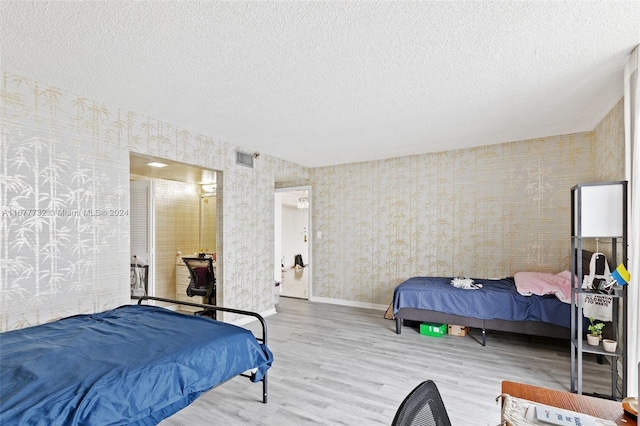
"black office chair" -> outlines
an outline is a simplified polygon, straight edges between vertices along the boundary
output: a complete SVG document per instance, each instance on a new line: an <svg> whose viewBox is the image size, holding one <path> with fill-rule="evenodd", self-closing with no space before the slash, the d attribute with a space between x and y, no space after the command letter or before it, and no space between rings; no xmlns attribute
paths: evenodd
<svg viewBox="0 0 640 426"><path fill-rule="evenodd" d="M392 426L451 426L450 421L443 402L435 383L431 380L427 380L418 385L403 401L397 411L393 421Z"/></svg>
<svg viewBox="0 0 640 426"><path fill-rule="evenodd" d="M207 304L215 305L214 299L216 292L216 281L213 266L213 258L182 258L189 270L190 278L190 282L186 292L189 297L198 296L205 298ZM215 319L217 314L214 310L204 309L206 310L196 312L196 314L210 316Z"/></svg>

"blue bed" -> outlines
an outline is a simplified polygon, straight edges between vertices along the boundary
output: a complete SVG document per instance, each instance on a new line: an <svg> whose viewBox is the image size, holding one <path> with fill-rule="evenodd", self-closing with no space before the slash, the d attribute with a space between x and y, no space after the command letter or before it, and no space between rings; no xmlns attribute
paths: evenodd
<svg viewBox="0 0 640 426"><path fill-rule="evenodd" d="M478 289L467 289L457 288L451 285L452 277L413 277L398 285L394 291L393 311L396 322L396 333L400 334L404 320L464 325L482 329L483 346L485 343L486 329L563 338L570 339L571 306L552 295L538 296L523 296L518 293L513 278L494 280L473 279L475 283L483 286Z"/></svg>
<svg viewBox="0 0 640 426"><path fill-rule="evenodd" d="M266 402L266 375L274 359L266 344L266 324L257 313L221 308L216 309L257 316L263 324L263 336L257 339L250 330L199 316L182 314L155 306L141 305L129 305L96 314L73 316L46 324L0 334L0 424L67 425L155 424L193 402L199 395L238 375L248 375L253 382L263 382L263 401Z"/></svg>

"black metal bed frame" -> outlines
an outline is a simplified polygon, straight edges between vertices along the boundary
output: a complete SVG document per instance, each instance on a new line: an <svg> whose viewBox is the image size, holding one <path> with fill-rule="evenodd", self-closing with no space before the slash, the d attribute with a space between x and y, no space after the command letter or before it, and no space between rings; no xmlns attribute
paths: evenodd
<svg viewBox="0 0 640 426"><path fill-rule="evenodd" d="M262 328L262 336L260 337L256 336L256 340L267 346L267 324L263 317L258 313L250 311L205 304L201 304L183 301L169 299L151 296L142 296L137 298L138 300L137 304L141 306L143 301L148 300L163 302L194 307L205 308L206 310L226 312L255 317L259 320ZM263 387L263 403L267 404L267 378L268 372L266 372L261 380ZM246 377L252 377L245 373L241 373L240 375Z"/></svg>
<svg viewBox="0 0 640 426"><path fill-rule="evenodd" d="M531 321L513 321L497 319L486 320L460 315L449 314L441 312L416 308L400 308L394 316L396 324L396 333L400 335L404 320L408 321L442 323L463 325L473 328L481 329L482 333L482 345L486 346L486 331L490 330L522 334L532 336L541 336L569 340L571 339L571 328L545 322ZM589 265L593 252L588 251L583 249L580 254L583 267L581 276L590 274ZM573 262L578 262L578 257L576 252Z"/></svg>
<svg viewBox="0 0 640 426"><path fill-rule="evenodd" d="M402 325L404 320L412 321L454 324L464 325L473 328L480 328L482 331L482 346L486 346L486 330L491 330L508 332L528 335L533 336L542 336L563 339L570 339L570 329L565 327L549 323L536 321L511 321L498 319L486 320L463 316L443 313L436 311L413 308L401 308L395 313L396 331L397 334L401 334Z"/></svg>

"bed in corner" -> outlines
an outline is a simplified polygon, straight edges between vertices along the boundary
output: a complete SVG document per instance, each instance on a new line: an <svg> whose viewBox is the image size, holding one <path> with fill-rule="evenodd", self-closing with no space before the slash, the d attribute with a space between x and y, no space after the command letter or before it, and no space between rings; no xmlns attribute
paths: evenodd
<svg viewBox="0 0 640 426"><path fill-rule="evenodd" d="M190 404L203 393L239 375L247 376L252 382L262 382L262 401L267 403L267 372L274 358L266 343L266 323L260 315L253 312L143 296L137 305L127 305L101 313L73 316L45 324L0 334L1 359L0 366L0 423L5 424L77 425L82 424L155 424ZM146 299L201 307L255 317L262 323L262 336L257 337L248 329L195 315L187 315L156 306L141 304Z"/></svg>
<svg viewBox="0 0 640 426"><path fill-rule="evenodd" d="M571 339L571 271L563 271L557 274L533 272L517 272L514 276L501 279L472 279L478 288L474 289L455 288L452 284L453 277L412 277L396 287L392 304L397 334L401 333L403 321L429 322L461 325L482 329L482 345L486 345L486 330L492 330L565 339ZM581 256L575 255L572 260L577 265L580 256L582 267L581 276L574 278L581 283L583 277L590 274L590 265L594 252L582 249ZM585 331L588 323L586 318L582 318L585 323Z"/></svg>
<svg viewBox="0 0 640 426"><path fill-rule="evenodd" d="M517 291L513 277L496 280L473 279L474 283L483 287L472 289L456 288L451 283L452 277L412 277L401 284L394 290L393 309L396 325L396 333L400 334L404 320L462 325L482 329L482 345L486 344L486 330L493 330L570 339L571 305L563 302L555 295L533 296L524 296Z"/></svg>

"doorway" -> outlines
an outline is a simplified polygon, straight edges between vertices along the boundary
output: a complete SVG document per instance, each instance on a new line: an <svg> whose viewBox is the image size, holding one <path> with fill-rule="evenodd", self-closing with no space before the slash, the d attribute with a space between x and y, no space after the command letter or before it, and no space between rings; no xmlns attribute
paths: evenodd
<svg viewBox="0 0 640 426"><path fill-rule="evenodd" d="M143 208L149 213L150 221L148 241L152 242L148 258L149 295L170 299L184 300L189 279L188 274L184 274L185 266L182 257L193 257L202 254L216 258L217 250L221 243L218 233L219 216L215 211L221 207L221 201L217 197L217 185L221 177L221 172L165 159L138 154L130 153L130 178L132 185L147 184L151 190L144 206L139 206L132 191L131 211ZM144 250L132 244L131 255L139 256ZM223 282L218 276L217 292L221 292ZM132 228L138 226L132 222Z"/></svg>
<svg viewBox="0 0 640 426"><path fill-rule="evenodd" d="M307 299L311 296L312 281L311 283L312 254L310 241L311 231L310 205L311 205L310 186L279 189L275 192L274 236L275 245L274 270L274 280L280 283L279 296Z"/></svg>

